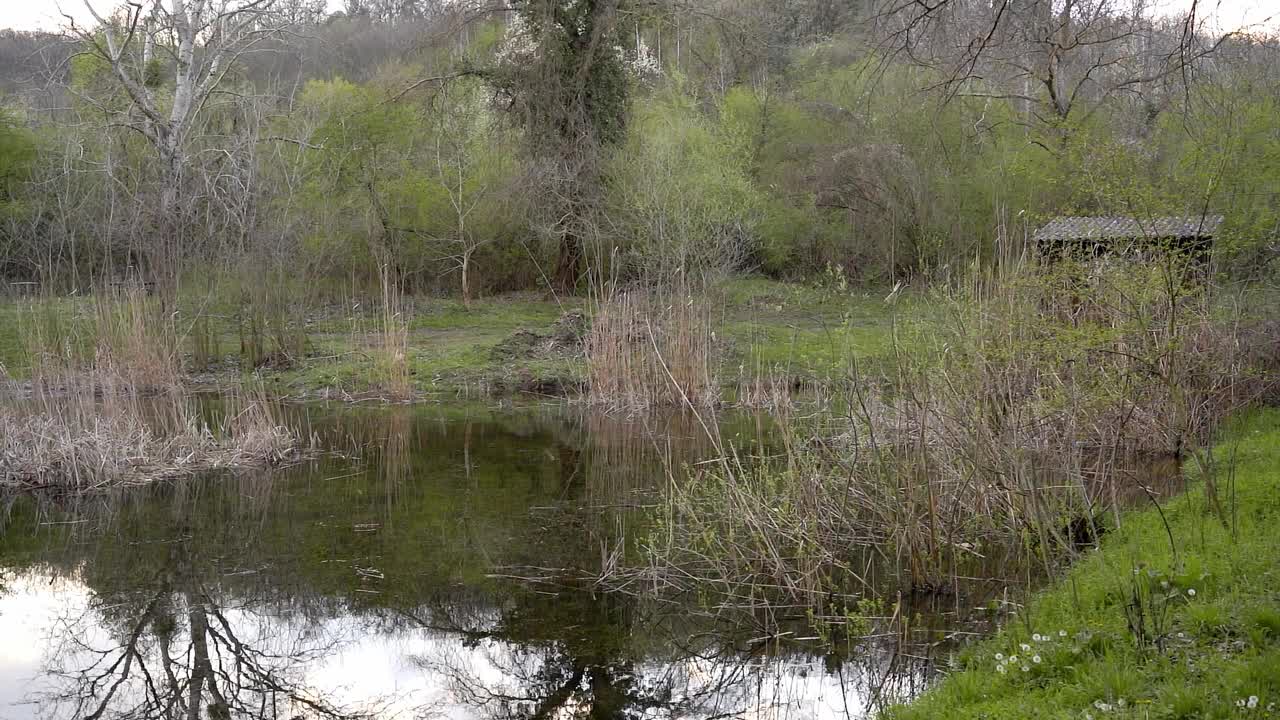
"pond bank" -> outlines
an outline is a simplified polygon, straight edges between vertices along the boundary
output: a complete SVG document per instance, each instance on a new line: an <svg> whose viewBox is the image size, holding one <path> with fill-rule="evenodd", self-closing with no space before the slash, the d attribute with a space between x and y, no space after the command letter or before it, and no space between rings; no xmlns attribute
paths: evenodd
<svg viewBox="0 0 1280 720"><path fill-rule="evenodd" d="M330 305L310 310L301 329L303 351L289 354L267 353L257 368L245 356L243 309L230 300L223 303L194 298L179 301L189 315L200 312L207 322L197 334L190 322L181 323L176 348L185 382L196 387L223 385L253 372L280 397L344 401L485 399L499 397L578 397L586 390L587 370L580 340L593 308L582 298L552 298L531 292L477 299L468 307L446 298L410 297L403 300L404 387L388 388L383 326L378 319L376 304ZM895 317L910 317L926 307L923 298L896 296L895 304L885 302L886 289L835 290L758 278L739 278L722 283L709 297L716 363L715 374L727 398L743 392L744 381L781 377L807 387L844 374L849 359L881 358L892 354ZM95 332L93 298L43 298L0 303L0 373L23 381L31 375L29 328L54 315L61 331L89 344Z"/></svg>
<svg viewBox="0 0 1280 720"><path fill-rule="evenodd" d="M1163 718L1274 717L1280 714L1280 574L1275 565L1280 549L1280 408L1255 411L1229 426L1202 469L1189 462L1191 489L1162 507L1127 513L1122 527L1105 537L1100 550L1080 560L1058 584L1034 597L1019 618L995 636L959 653L953 673L913 703L888 710L888 718L1051 718L1120 717Z"/></svg>

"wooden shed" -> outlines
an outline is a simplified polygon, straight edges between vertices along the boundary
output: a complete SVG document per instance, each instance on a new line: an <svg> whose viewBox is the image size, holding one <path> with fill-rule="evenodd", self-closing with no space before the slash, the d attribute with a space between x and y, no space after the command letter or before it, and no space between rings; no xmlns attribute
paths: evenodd
<svg viewBox="0 0 1280 720"><path fill-rule="evenodd" d="M1174 251L1184 253L1199 261L1207 261L1211 252L1214 236L1224 219L1221 215L1140 218L1127 216L1079 217L1058 217L1036 231L1033 237L1040 256L1050 259L1069 257L1080 259L1096 258L1112 252L1127 253L1161 251Z"/></svg>

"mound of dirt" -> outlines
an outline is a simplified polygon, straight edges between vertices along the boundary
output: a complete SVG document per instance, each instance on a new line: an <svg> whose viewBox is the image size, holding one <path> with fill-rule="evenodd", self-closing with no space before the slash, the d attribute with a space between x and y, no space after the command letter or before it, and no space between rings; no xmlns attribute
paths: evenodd
<svg viewBox="0 0 1280 720"><path fill-rule="evenodd" d="M506 362L518 360L564 358L576 356L582 352L583 339L587 328L586 316L580 311L570 311L562 315L547 332L540 332L526 328L518 329L493 348L490 354L491 360L498 362Z"/></svg>

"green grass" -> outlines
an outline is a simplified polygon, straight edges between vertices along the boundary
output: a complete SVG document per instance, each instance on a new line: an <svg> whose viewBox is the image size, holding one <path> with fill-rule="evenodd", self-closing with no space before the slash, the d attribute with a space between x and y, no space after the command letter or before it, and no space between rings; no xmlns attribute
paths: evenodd
<svg viewBox="0 0 1280 720"><path fill-rule="evenodd" d="M814 381L846 373L850 357L861 361L888 357L893 353L895 331L906 318L920 318L927 308L925 299L903 293L886 302L889 292L826 288L742 277L725 283L713 294L713 324L721 354L720 380L730 389L742 375L777 374ZM586 372L581 358L493 357L492 350L520 328L546 333L566 310L591 310L583 298L548 299L541 294L519 293L477 300L468 310L458 301L420 298L410 301L408 369L416 392L435 395L504 393L520 387L572 387L582 382ZM358 307L333 306L307 318L307 355L290 370L262 370L262 374L282 392L295 395L333 387L354 394L379 392L376 336L381 325L375 308L366 304ZM23 320L34 316L30 309L16 303L0 303L0 362L17 378L28 374L21 335ZM220 358L235 357L241 345L234 301L200 302L191 297L186 305L198 305L211 315L210 326ZM83 315L86 300L42 300L38 317L69 317ZM186 339L181 346L190 354L193 342Z"/></svg>
<svg viewBox="0 0 1280 720"><path fill-rule="evenodd" d="M21 333L21 310L19 305L12 303L6 303L0 306L0 366L11 372L15 371L26 362Z"/></svg>
<svg viewBox="0 0 1280 720"><path fill-rule="evenodd" d="M92 325L92 306L84 297L64 297L51 299L28 299L0 301L0 366L10 377L27 378L30 374L27 335L38 332L50 336L67 336L76 338L73 350L84 356L92 350L86 342L86 332Z"/></svg>
<svg viewBox="0 0 1280 720"><path fill-rule="evenodd" d="M740 365L747 371L762 369L780 371L792 377L827 378L847 372L849 360L874 361L892 356L896 337L900 344L909 334L901 331L906 325L926 318L928 305L924 298L910 293L899 293L890 297L890 290L820 288L810 285L780 283L759 278L746 278L728 282L722 289L725 303L725 313L719 332L730 349L723 363L734 370Z"/></svg>
<svg viewBox="0 0 1280 720"><path fill-rule="evenodd" d="M730 280L718 290L714 325L723 353L720 378L729 385L743 372L768 371L803 378L826 378L845 372L850 356L863 360L891 355L895 322L901 317L919 317L925 302L911 295L885 302L885 292L837 291L754 278ZM520 387L573 387L583 382L585 367L579 358L493 358L492 349L520 328L546 333L565 310L590 310L581 298L549 300L539 295L519 294L477 300L469 310L459 302L446 300L417 300L410 323L410 374L417 392L436 395L504 393ZM328 319L310 327L311 358L292 370L269 373L287 392L301 392L333 386L352 393L377 392L375 360L368 348L356 348L348 321Z"/></svg>
<svg viewBox="0 0 1280 720"><path fill-rule="evenodd" d="M1280 408L1255 411L1228 428L1213 453L1222 517L1212 511L1204 475L1191 471L1192 489L1157 510L1149 509L1126 514L1121 528L1105 537L1101 549L1078 562L1061 582L1032 598L1023 615L994 637L958 653L953 672L915 702L888 710L885 717L901 720L920 718L1280 718ZM1131 621L1139 607L1144 610L1145 622Z"/></svg>

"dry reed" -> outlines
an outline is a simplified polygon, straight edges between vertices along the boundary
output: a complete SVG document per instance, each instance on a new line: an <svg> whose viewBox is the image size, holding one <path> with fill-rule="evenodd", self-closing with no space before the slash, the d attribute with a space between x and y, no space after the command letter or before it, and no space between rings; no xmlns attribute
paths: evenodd
<svg viewBox="0 0 1280 720"><path fill-rule="evenodd" d="M1099 525L1120 522L1116 509L1127 502L1159 500L1164 490L1142 468L1162 458L1191 456L1204 446L1223 417L1274 392L1278 377L1258 365L1265 352L1248 346L1260 335L1209 286L1173 281L1159 268L1119 267L1017 272L1005 277L989 277L939 299L945 319L923 329L924 340L875 379L851 375L842 392L841 412L821 414L816 428L794 427L776 464L750 467L728 460L699 467L691 479L673 484L647 549L649 582L665 591L715 588L734 603L750 605L780 596L824 613L834 593L854 592L887 580L916 589L953 585L996 557L1052 572L1074 547L1097 536Z"/></svg>
<svg viewBox="0 0 1280 720"><path fill-rule="evenodd" d="M392 399L403 400L413 396L413 387L409 369L408 326L408 315L405 310L399 281L385 263L380 272L381 292L381 341L376 362L378 380L383 391Z"/></svg>
<svg viewBox="0 0 1280 720"><path fill-rule="evenodd" d="M24 489L55 487L62 490L89 491L107 487L141 484L219 469L234 469L278 464L294 456L300 444L296 435L282 424L278 410L261 391L234 392L221 397L223 421L211 427L193 400L176 389L144 395L126 386L106 384L86 375L72 385L62 385L56 393L37 390L33 398L0 398L0 487Z"/></svg>
<svg viewBox="0 0 1280 720"><path fill-rule="evenodd" d="M714 351L709 310L700 296L677 296L673 302L647 293L631 292L600 303L584 342L591 402L615 408L637 409L655 407L706 407L719 402L719 387L715 377Z"/></svg>

